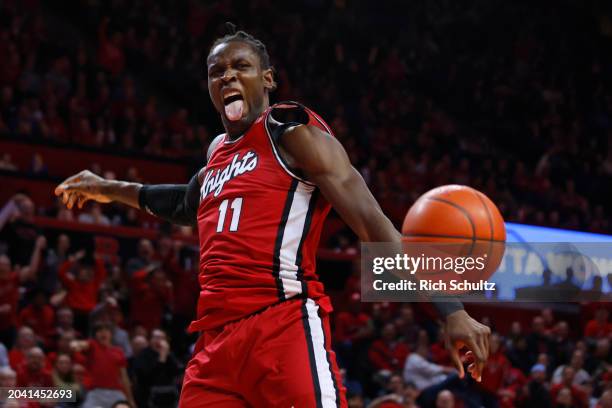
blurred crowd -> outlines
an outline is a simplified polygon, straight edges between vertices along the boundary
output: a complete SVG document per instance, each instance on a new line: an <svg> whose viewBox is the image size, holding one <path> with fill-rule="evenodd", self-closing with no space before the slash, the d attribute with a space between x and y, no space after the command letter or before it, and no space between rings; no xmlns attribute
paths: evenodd
<svg viewBox="0 0 612 408"><path fill-rule="evenodd" d="M116 401L125 401L133 407L170 407L175 403L180 389L182 370L188 360L196 338L185 331L194 313L199 289L196 266L198 250L164 235L154 243L146 239L140 239L132 256L108 256L88 246L86 241L70 238L74 231L44 231L33 222L35 205L27 195L17 194L0 209L0 386L55 386L74 391L82 407L109 406ZM333 341L352 408L476 407L551 407L578 408L609 407L612 399L612 327L609 303L584 304L582 315L587 317L583 327L570 329L568 321L557 319L551 309L545 309L525 328L516 320L506 332L497 332L494 317L482 317L483 322L492 328L490 355L480 383L459 377L444 344L443 332L435 314L424 304L362 303L358 292L352 292L359 285L350 278L336 303L333 325Z"/></svg>
<svg viewBox="0 0 612 408"><path fill-rule="evenodd" d="M311 1L282 3L260 0L244 4L229 0L210 2L131 1L81 2L66 10L47 3L44 14L37 0L26 2L5 1L0 8L0 58L5 62L0 69L0 132L21 138L95 147L103 150L159 157L202 159L207 143L223 129L208 99L204 61L213 38L224 34L223 22L230 20L261 38L268 47L280 86L272 99L303 101L326 118L387 213L398 223L413 200L431 187L449 183L469 184L490 196L508 220L598 232L611 232L607 203L612 197L612 127L611 59L608 51L612 34L609 3L597 1L584 8L579 1L566 0L558 7L536 4L481 0L465 5L446 0L427 2L382 2ZM33 155L31 168L18 170L45 174L44 156ZM56 35L59 17L80 36ZM1 169L16 169L8 151L0 160Z"/></svg>
<svg viewBox="0 0 612 408"><path fill-rule="evenodd" d="M612 197L612 69L610 4L565 0L557 4L492 1L362 2L307 0L300 2L250 1L248 5L230 0L209 2L81 1L66 9L53 2L2 1L0 15L0 138L33 142L31 166L20 169L8 152L0 152L0 171L47 177L45 157L34 150L38 143L201 163L209 141L223 129L208 99L204 61L213 39L224 34L223 23L229 20L265 41L280 85L272 100L299 100L327 119L383 208L397 225L411 203L428 188L449 183L467 184L484 192L498 205L506 220L610 234L610 201ZM38 209L27 195L16 195L0 210L0 386L56 386L73 390L84 407L124 400L142 407L173 406L193 340L184 330L195 311L197 252L165 235L154 243L142 239L133 258L109 260L99 256L69 234L52 234L37 227L32 218L36 214L102 225L143 225L134 210L113 206L90 205L84 212L74 214L60 206ZM509 332L493 332L489 362L481 383L459 379L444 348L443 338L433 316L415 311L420 306L385 304L362 305L357 294L345 293L349 301L335 313L334 342L352 407L612 407L610 306L592 307L580 335L546 308L527 328L515 322ZM92 163L91 170L106 177L146 182L135 167L122 175L112 173L112 163ZM344 231L336 237L338 248L350 248L352 238Z"/></svg>

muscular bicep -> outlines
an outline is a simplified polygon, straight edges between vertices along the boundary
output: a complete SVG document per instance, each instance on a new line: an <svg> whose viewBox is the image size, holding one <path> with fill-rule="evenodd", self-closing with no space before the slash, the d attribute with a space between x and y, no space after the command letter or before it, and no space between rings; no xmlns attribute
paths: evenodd
<svg viewBox="0 0 612 408"><path fill-rule="evenodd" d="M335 138L315 127L302 125L291 129L282 137L282 147L290 155L295 166L301 170L310 181L314 183L343 219L359 237L363 241L399 241L400 235L390 221L384 214L360 174L351 164L347 154L342 146Z"/></svg>

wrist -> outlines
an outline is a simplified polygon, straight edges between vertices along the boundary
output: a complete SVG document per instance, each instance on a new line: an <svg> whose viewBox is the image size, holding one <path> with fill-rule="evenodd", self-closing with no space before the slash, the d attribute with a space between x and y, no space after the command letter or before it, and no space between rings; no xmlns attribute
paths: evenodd
<svg viewBox="0 0 612 408"><path fill-rule="evenodd" d="M468 316L469 316L465 310L464 309L460 309L450 313L451 314L446 315L446 321L453 320L459 318L464 318Z"/></svg>

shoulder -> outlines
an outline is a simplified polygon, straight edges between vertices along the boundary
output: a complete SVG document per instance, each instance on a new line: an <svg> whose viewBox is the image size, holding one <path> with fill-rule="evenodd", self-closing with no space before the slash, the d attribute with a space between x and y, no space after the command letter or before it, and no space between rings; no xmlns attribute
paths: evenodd
<svg viewBox="0 0 612 408"><path fill-rule="evenodd" d="M272 105L265 116L265 126L270 135L276 143L285 133L292 131L300 125L305 125L306 128L317 128L333 136L331 129L323 119L313 110L298 102L292 101L285 101Z"/></svg>
<svg viewBox="0 0 612 408"><path fill-rule="evenodd" d="M210 158L212 154L216 148L223 139L225 136L225 134L218 134L212 141L209 145L207 152L207 161L211 159Z"/></svg>

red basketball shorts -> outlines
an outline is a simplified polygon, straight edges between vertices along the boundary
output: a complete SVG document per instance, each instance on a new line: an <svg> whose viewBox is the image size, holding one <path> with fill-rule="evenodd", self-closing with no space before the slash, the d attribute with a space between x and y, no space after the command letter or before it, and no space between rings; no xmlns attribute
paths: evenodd
<svg viewBox="0 0 612 408"><path fill-rule="evenodd" d="M183 408L212 407L255 407L310 408L347 407L346 398L334 352L330 348L329 316L323 312L312 299L286 301L217 330L204 332L196 344L193 356L186 368L179 406Z"/></svg>

